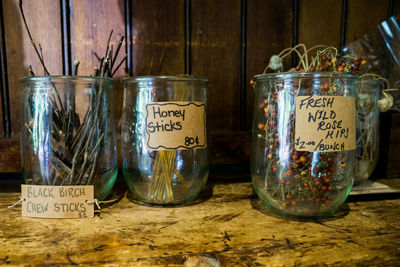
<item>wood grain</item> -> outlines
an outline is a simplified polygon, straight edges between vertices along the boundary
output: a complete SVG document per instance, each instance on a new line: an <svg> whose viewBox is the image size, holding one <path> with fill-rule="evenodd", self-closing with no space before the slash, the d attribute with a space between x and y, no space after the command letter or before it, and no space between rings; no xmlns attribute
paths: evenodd
<svg viewBox="0 0 400 267"><path fill-rule="evenodd" d="M241 2L238 0L222 0L218 1L208 0L193 0L192 3L192 71L194 75L205 76L210 79L209 90L209 117L210 127L213 132L222 131L232 131L239 130L240 126L240 77L241 41L240 37L241 29Z"/></svg>
<svg viewBox="0 0 400 267"><path fill-rule="evenodd" d="M43 69L29 39L25 29L19 12L18 5L19 0L6 0L3 2L4 14L4 23L5 27L8 70L9 89L12 129L12 137L18 137L20 132L21 116L22 86L17 79L29 75L27 66L31 64L36 75L43 75ZM54 75L58 74L62 74L62 53L60 23L60 2L51 0L25 0L23 4L26 19L34 39L37 45L40 43L43 49L45 63L50 73Z"/></svg>
<svg viewBox="0 0 400 267"><path fill-rule="evenodd" d="M399 156L400 146L400 113L393 113L392 116L392 126L390 134L390 144L387 162L386 171L386 176L389 177L399 177L400 175L400 160Z"/></svg>
<svg viewBox="0 0 400 267"><path fill-rule="evenodd" d="M250 130L252 120L254 105L254 88L249 83L254 75L262 73L269 62L270 57L275 54L292 45L293 15L292 0L279 1L269 0L267 1L259 0L257 1L249 1L248 14L248 74L246 104L247 102L246 128ZM283 62L285 63L284 70L290 69L291 58L289 57Z"/></svg>
<svg viewBox="0 0 400 267"><path fill-rule="evenodd" d="M185 70L184 65L185 60L184 55L185 42L184 29L184 0L165 1L161 0L141 0L137 1L133 1L132 11L133 17L133 54L134 76L151 75L172 75L183 74Z"/></svg>
<svg viewBox="0 0 400 267"><path fill-rule="evenodd" d="M0 172L3 173L17 172L21 172L22 169L21 166L20 141L19 139L0 139Z"/></svg>
<svg viewBox="0 0 400 267"><path fill-rule="evenodd" d="M307 0L305 1L300 1L299 14L299 42L304 44L309 48L315 45L320 45L318 44L339 47L340 43L341 13L342 1L332 0L318 1L320 0Z"/></svg>
<svg viewBox="0 0 400 267"><path fill-rule="evenodd" d="M113 35L109 44L113 46L115 51L120 38L125 35L124 14L124 0L110 0L88 1L71 0L70 6L72 15L70 19L71 25L71 52L73 60L78 59L80 63L78 74L88 76L93 74L94 67L100 65L94 54L95 52L102 58L105 54L106 46L111 30L113 30ZM122 113L123 87L119 82L114 89L114 93L115 101L114 101L117 123L118 123ZM125 40L118 55L115 66L122 60L126 53L125 48ZM113 77L118 80L125 76L125 65L123 65Z"/></svg>
<svg viewBox="0 0 400 267"><path fill-rule="evenodd" d="M325 220L303 221L289 221L275 216L268 211L254 194L251 183L227 183L210 185L204 194L193 204L176 208L139 205L132 201L130 192L117 203L102 207L94 218L73 220L35 219L20 216L20 207L10 209L6 207L18 200L19 193L0 193L0 264L19 265L75 265L108 266L112 265L147 266L176 266L200 261L213 262L216 266L395 266L399 264L400 215L398 209L400 198L365 201L352 200L344 204L335 215Z"/></svg>
<svg viewBox="0 0 400 267"><path fill-rule="evenodd" d="M0 102L0 138L4 138L4 132L3 121L2 106L1 100Z"/></svg>
<svg viewBox="0 0 400 267"><path fill-rule="evenodd" d="M378 2L373 0L349 0L348 18L348 22L347 43L350 43L360 38L372 30L376 29L377 25L383 21L387 19L388 6L389 2L388 0L383 0Z"/></svg>

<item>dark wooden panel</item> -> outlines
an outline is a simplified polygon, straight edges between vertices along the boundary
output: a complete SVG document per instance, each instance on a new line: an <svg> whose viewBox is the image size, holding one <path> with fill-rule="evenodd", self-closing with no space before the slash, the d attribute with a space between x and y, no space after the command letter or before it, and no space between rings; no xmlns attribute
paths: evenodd
<svg viewBox="0 0 400 267"><path fill-rule="evenodd" d="M195 75L206 76L210 79L209 90L209 114L210 127L212 131L231 130L238 130L240 127L240 85L241 35L241 2L238 0L221 0L217 1L209 0L192 0L192 73Z"/></svg>
<svg viewBox="0 0 400 267"><path fill-rule="evenodd" d="M133 53L134 75L170 75L183 74L185 70L184 66L185 60L184 56L185 50L184 21L184 0L178 0L169 1L159 0L139 0L133 2L132 12L133 16Z"/></svg>
<svg viewBox="0 0 400 267"><path fill-rule="evenodd" d="M250 150L250 133L229 133L227 134L215 134L211 135L211 142L210 146L211 150L211 161L213 165L244 165L249 164ZM0 139L0 172L21 172L21 167L20 143L19 139L13 138L11 139ZM121 159L120 148L118 151L119 168L121 166ZM119 149L120 147L120 138L117 138Z"/></svg>
<svg viewBox="0 0 400 267"><path fill-rule="evenodd" d="M105 55L106 46L111 30L113 30L113 35L111 39L110 45L113 45L115 50L119 41L120 37L125 35L124 0L107 0L89 1L71 0L71 12L72 16L70 20L71 24L71 49L72 59L78 59L80 63L78 75L92 75L95 66L99 66L98 61L94 54L95 51L101 57ZM117 122L121 116L122 110L123 89L121 84L117 84L115 88L115 102ZM121 48L116 64L120 62L125 55L125 42ZM124 64L113 77L117 79L124 77Z"/></svg>
<svg viewBox="0 0 400 267"><path fill-rule="evenodd" d="M326 0L322 1L318 0L304 0L300 1L299 16L299 42L304 43L309 48L315 45L323 44L324 45L331 45L339 48L340 42L341 17L342 1L334 0Z"/></svg>
<svg viewBox="0 0 400 267"><path fill-rule="evenodd" d="M12 128L12 136L17 137L20 132L22 85L17 81L20 77L28 75L27 66L31 63L36 75L43 75L43 69L27 35L19 12L18 5L19 0L5 0L3 4L4 10L4 19L5 27L8 70L10 103ZM45 63L48 69L51 74L62 74L62 56L61 43L60 20L60 5L59 1L49 0L27 0L23 2L26 19L36 44L40 43L43 49Z"/></svg>
<svg viewBox="0 0 400 267"><path fill-rule="evenodd" d="M3 120L2 108L2 104L0 100L0 138L3 138L4 136Z"/></svg>
<svg viewBox="0 0 400 267"><path fill-rule="evenodd" d="M277 54L284 49L291 46L292 42L293 18L293 13L292 0L277 1L271 0L259 0L255 1L249 1L248 16L248 83L254 75L262 73L269 62L269 59L272 55ZM248 84L247 92L247 114L246 127L250 129L252 120L254 96L254 87ZM290 57L285 60L285 69L291 68L289 64L291 62Z"/></svg>
<svg viewBox="0 0 400 267"><path fill-rule="evenodd" d="M393 17L394 15L397 19L398 21L400 18L400 1L394 1L393 8Z"/></svg>
<svg viewBox="0 0 400 267"><path fill-rule="evenodd" d="M0 172L5 172L3 173L12 172L19 172L21 171L21 167L20 144L20 140L18 139L0 139Z"/></svg>
<svg viewBox="0 0 400 267"><path fill-rule="evenodd" d="M391 137L388 157L386 169L386 176L389 177L400 177L400 160L399 156L400 152L400 113L393 113L392 116L392 127L390 135Z"/></svg>
<svg viewBox="0 0 400 267"><path fill-rule="evenodd" d="M347 44L361 38L361 37L377 27L378 24L387 19L388 6L389 2L388 0L381 0L378 2L374 0L349 0L348 19L348 23Z"/></svg>

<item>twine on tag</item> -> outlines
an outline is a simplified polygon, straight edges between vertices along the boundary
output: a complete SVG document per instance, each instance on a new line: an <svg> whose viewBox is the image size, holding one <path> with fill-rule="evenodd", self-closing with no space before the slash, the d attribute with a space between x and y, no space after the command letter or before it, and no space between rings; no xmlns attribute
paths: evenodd
<svg viewBox="0 0 400 267"><path fill-rule="evenodd" d="M19 200L17 202L10 206L8 206L9 209L14 207L20 203L24 200L21 195L20 197L19 195Z"/></svg>

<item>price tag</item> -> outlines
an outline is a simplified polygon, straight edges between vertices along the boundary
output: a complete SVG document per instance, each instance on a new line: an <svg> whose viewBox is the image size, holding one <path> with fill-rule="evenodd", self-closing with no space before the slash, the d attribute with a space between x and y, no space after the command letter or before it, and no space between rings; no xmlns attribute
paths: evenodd
<svg viewBox="0 0 400 267"><path fill-rule="evenodd" d="M148 150L188 149L203 148L207 147L206 124L206 110L205 103L199 102L154 102L146 104L146 145Z"/></svg>
<svg viewBox="0 0 400 267"><path fill-rule="evenodd" d="M352 150L356 148L356 133L355 120L356 116L355 105L355 97L331 96L297 96L296 101L295 142L295 149L299 151L319 151L324 152Z"/></svg>
<svg viewBox="0 0 400 267"><path fill-rule="evenodd" d="M93 185L83 186L57 186L35 185L31 185L21 184L22 206L22 216L48 218L77 218L94 217L94 194Z"/></svg>

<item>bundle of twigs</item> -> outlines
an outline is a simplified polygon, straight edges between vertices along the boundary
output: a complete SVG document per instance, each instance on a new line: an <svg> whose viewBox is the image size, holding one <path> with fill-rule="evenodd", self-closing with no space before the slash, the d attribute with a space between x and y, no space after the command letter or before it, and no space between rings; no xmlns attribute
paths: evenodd
<svg viewBox="0 0 400 267"><path fill-rule="evenodd" d="M59 185L76 185L93 184L93 180L98 171L98 165L102 156L104 144L107 133L107 120L110 108L105 101L106 87L103 80L95 83L99 88L94 88L89 96L89 103L82 122L75 110L75 94L64 95L64 102L60 96L60 92L56 87L45 64L42 50L40 44L38 49L27 24L22 6L22 1L20 1L19 7L27 33L43 68L45 76L48 76L48 84L51 88L51 93L35 94L29 98L29 108L31 121L25 124L30 134L33 145L33 152L37 155L37 159L40 166L40 177L33 177L31 183L36 184ZM120 37L115 53L110 42L113 32L111 31L107 43L105 55L101 58L95 53L99 61L99 67L94 68L94 77L105 77L112 78L126 59L126 55L119 64L115 65L124 37ZM74 77L78 72L79 60L74 62ZM29 66L29 73L34 76L33 67ZM51 164L48 163L51 158Z"/></svg>

